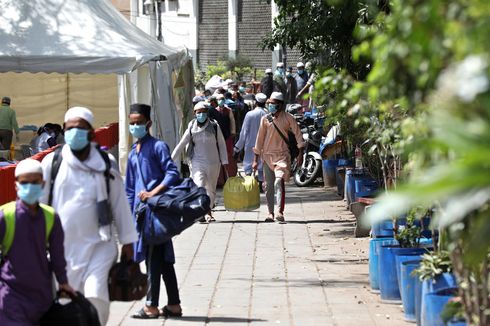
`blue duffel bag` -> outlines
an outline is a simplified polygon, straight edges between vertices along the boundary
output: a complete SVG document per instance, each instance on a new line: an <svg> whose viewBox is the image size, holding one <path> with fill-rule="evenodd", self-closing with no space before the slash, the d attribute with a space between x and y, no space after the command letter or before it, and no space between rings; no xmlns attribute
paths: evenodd
<svg viewBox="0 0 490 326"><path fill-rule="evenodd" d="M210 200L204 188L197 186L191 179L186 178L178 185L169 189L164 193L150 198L145 202L140 202L135 211L135 215L137 219L137 230L143 238L143 242L150 245L155 245L164 243L182 232L193 224L210 210Z"/></svg>

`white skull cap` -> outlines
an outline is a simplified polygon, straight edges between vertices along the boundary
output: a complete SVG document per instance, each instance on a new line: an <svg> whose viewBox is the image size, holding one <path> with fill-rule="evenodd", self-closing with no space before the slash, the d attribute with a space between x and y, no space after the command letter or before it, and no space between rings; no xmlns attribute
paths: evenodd
<svg viewBox="0 0 490 326"><path fill-rule="evenodd" d="M36 160L27 158L23 160L18 163L15 169L15 176L16 178L21 175L31 173L43 174L43 172L42 167L40 162Z"/></svg>
<svg viewBox="0 0 490 326"><path fill-rule="evenodd" d="M267 68L266 70L265 68L265 73L268 74L268 73L272 73L272 69L271 68Z"/></svg>
<svg viewBox="0 0 490 326"><path fill-rule="evenodd" d="M88 108L84 107L80 107L76 106L78 107L73 107L71 108L65 113L64 122L66 122L73 119L80 118L84 119L86 121L91 125L93 125L94 120L94 116L93 114Z"/></svg>
<svg viewBox="0 0 490 326"><path fill-rule="evenodd" d="M270 99L275 99L283 102L284 101L284 97L282 93L280 92L273 92L271 95Z"/></svg>
<svg viewBox="0 0 490 326"><path fill-rule="evenodd" d="M193 110L195 111L201 109L207 109L206 103L204 101L200 101L202 102L198 102L194 107Z"/></svg>
<svg viewBox="0 0 490 326"><path fill-rule="evenodd" d="M276 65L276 67L280 68L278 67L284 67L284 63L283 62L278 62Z"/></svg>
<svg viewBox="0 0 490 326"><path fill-rule="evenodd" d="M260 103L265 103L267 99L267 96L265 94L261 93L257 93L255 96L256 101Z"/></svg>
<svg viewBox="0 0 490 326"><path fill-rule="evenodd" d="M305 66L303 62L298 62L296 66L297 68L304 67Z"/></svg>

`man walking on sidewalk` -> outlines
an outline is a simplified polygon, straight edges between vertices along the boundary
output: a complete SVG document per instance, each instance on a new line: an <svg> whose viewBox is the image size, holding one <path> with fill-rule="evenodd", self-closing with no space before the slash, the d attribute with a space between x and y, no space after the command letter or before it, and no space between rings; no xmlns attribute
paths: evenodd
<svg viewBox="0 0 490 326"><path fill-rule="evenodd" d="M82 292L97 310L101 325L105 325L108 319L110 306L108 288L108 279L109 271L117 258L118 250L116 239L123 245L121 255L130 258L133 254L133 244L138 238L127 200L122 179L113 158L101 150L93 140L95 136L93 127L94 115L90 110L84 107L73 107L66 112L64 120L66 144L61 149L47 155L42 162L44 177L46 184L42 202L51 204L59 213L65 235L65 254L67 262L67 272L68 280L75 290Z"/></svg>
<svg viewBox="0 0 490 326"><path fill-rule="evenodd" d="M254 154L253 149L255 145L258 132L261 120L267 113L265 106L267 98L265 94L259 92L256 96L256 107L245 115L243 126L240 134L239 139L235 145L234 150L235 156L239 156L240 151L244 150L244 154L243 167L246 175L252 175L253 170L252 166L254 159ZM258 169L258 176L259 184L261 185L263 181L263 175L262 162L259 162Z"/></svg>
<svg viewBox="0 0 490 326"><path fill-rule="evenodd" d="M151 136L149 130L152 124L150 113L151 106L143 104L132 104L130 108L129 121L129 130L133 137L137 139L129 155L126 174L126 193L133 213L140 202L159 194L176 185L180 179L179 171L171 158L169 147L166 143ZM131 317L138 319L154 319L160 316L175 316L180 317L182 313L176 276L174 267L175 257L172 240L158 245L146 245L140 233L136 251L136 261L145 260L148 273L149 286L145 306ZM163 278L167 292L168 302L163 308L159 309L160 283L160 277Z"/></svg>
<svg viewBox="0 0 490 326"><path fill-rule="evenodd" d="M19 133L19 129L16 117L16 112L10 108L11 99L8 97L3 97L0 108L0 149L9 150L12 144L13 132L12 130L14 130L18 138Z"/></svg>
<svg viewBox="0 0 490 326"><path fill-rule="evenodd" d="M296 139L299 152L297 159L297 164L301 166L303 159L303 149L305 146L300 129L293 116L285 111L284 97L282 93L278 92L273 92L270 99L268 109L270 113L262 118L258 133L254 150L255 156L252 168L257 171L259 158L263 160L263 166L266 184L266 196L269 213L265 222L271 222L275 219L279 222L284 222L285 192L285 182L289 180L290 174L291 159L287 142L288 132L292 132ZM276 216L274 214L274 196L278 207Z"/></svg>

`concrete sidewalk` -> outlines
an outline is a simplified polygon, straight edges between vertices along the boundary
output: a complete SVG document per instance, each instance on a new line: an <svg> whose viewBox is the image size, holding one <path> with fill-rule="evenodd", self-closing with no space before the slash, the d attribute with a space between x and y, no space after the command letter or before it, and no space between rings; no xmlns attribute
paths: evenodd
<svg viewBox="0 0 490 326"><path fill-rule="evenodd" d="M381 304L379 296L369 292L368 275L368 238L353 238L354 219L332 188L298 188L292 185L287 188L287 203L285 213L287 224L264 223L266 212L265 199L262 195L261 211L240 213L225 212L221 204L215 215L217 222L209 224L196 224L174 240L177 263L176 267L184 316L180 319L136 320L128 317L143 305L143 301L127 303L113 302L108 325L314 325L406 325L399 305ZM161 307L166 304L166 294L162 283ZM218 202L222 204L222 197L218 197Z"/></svg>

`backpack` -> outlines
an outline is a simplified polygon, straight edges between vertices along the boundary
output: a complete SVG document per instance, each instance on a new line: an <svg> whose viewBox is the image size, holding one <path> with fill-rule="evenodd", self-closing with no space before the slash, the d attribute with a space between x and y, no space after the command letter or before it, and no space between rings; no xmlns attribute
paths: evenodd
<svg viewBox="0 0 490 326"><path fill-rule="evenodd" d="M4 214L5 226L5 233L1 243L1 258L7 255L12 245L15 236L16 210L16 203L17 202L13 201L0 206L0 210L2 210ZM40 205L42 209L45 220L46 234L46 248L50 247L49 246L49 239L54 223L55 212L53 208L47 205L41 204Z"/></svg>
<svg viewBox="0 0 490 326"><path fill-rule="evenodd" d="M60 168L63 158L61 154L62 145L55 150L53 159L51 172L50 179L50 187L48 204L51 205L53 198L53 192L55 180ZM96 148L102 157L105 163L106 167L104 174L106 182L107 196L109 199L110 191L110 179L114 179L110 172L111 168L111 162L108 154L97 145Z"/></svg>

